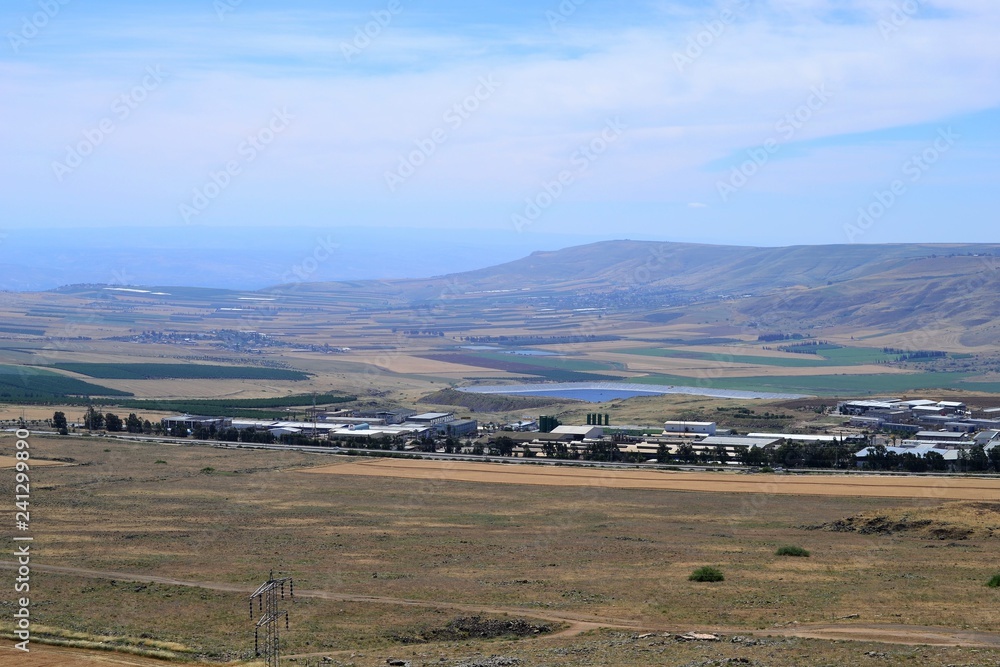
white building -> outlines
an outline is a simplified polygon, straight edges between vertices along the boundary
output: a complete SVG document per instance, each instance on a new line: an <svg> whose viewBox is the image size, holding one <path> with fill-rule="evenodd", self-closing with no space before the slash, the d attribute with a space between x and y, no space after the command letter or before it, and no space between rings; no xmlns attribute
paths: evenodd
<svg viewBox="0 0 1000 667"><path fill-rule="evenodd" d="M700 434L715 435L716 431L716 422L675 421L666 421L664 424L664 433L695 433Z"/></svg>
<svg viewBox="0 0 1000 667"><path fill-rule="evenodd" d="M588 425L584 426L578 426L562 425L555 428L551 433L562 435L570 435L574 440L589 439L598 439L602 437L604 432L603 428L599 426Z"/></svg>

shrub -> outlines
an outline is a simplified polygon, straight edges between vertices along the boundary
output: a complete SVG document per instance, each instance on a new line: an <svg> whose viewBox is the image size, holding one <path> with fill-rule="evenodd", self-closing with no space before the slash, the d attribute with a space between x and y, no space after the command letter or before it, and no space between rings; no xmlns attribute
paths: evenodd
<svg viewBox="0 0 1000 667"><path fill-rule="evenodd" d="M993 575L987 583L987 586L995 588L1000 588L1000 573Z"/></svg>
<svg viewBox="0 0 1000 667"><path fill-rule="evenodd" d="M781 556L804 557L809 557L811 553L807 550L797 546L792 546L783 546L777 549L776 555Z"/></svg>
<svg viewBox="0 0 1000 667"><path fill-rule="evenodd" d="M719 569L709 566L703 566L693 571L689 578L690 581L706 582L718 582L724 580L724 575Z"/></svg>

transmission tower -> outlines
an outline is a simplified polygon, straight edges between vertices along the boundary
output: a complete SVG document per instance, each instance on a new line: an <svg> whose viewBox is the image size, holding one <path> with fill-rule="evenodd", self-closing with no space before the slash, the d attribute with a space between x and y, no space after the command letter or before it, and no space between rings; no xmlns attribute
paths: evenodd
<svg viewBox="0 0 1000 667"><path fill-rule="evenodd" d="M294 599L294 590L292 578L288 577L275 579L271 570L268 581L261 585L249 598L251 620L254 615L254 601L257 600L259 617L255 626L255 653L257 657L264 657L267 667L279 667L279 619L284 616L286 631L288 627L288 612L279 608L279 590L281 601L285 596L285 585L288 584L290 597ZM264 636L262 641L259 633L262 627Z"/></svg>

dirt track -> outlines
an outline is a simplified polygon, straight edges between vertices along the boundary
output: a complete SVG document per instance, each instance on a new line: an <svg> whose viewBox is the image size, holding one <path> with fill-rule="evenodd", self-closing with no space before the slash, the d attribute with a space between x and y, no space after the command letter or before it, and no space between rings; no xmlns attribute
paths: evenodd
<svg viewBox="0 0 1000 667"><path fill-rule="evenodd" d="M842 624L804 624L764 630L724 627L697 628L702 631L735 634L863 641L911 645L959 646L974 648L1000 648L1000 635L947 628L918 626L846 623ZM504 607L333 593L319 590L296 590L296 596L326 600L434 608L481 614L513 614L567 625L565 629L546 638L572 636L591 629L610 628L643 632L661 632L678 633L690 631L691 627L681 628L655 627L637 620L607 618L566 612L552 613L532 608ZM52 573L96 578L191 587L230 592L251 593L254 587L214 582L185 581L164 577L79 568L35 565L33 569ZM166 664L160 661L116 654L104 654L87 651L72 651L77 654L74 662L60 660L58 664L73 667L100 664L134 665L142 667ZM0 665L39 666L53 664L44 660L36 663L19 662L23 653L12 662L9 653L0 652ZM0 569L16 569L17 563L0 560ZM54 647L43 647L44 651L63 651Z"/></svg>
<svg viewBox="0 0 1000 667"><path fill-rule="evenodd" d="M560 486L588 486L608 488L795 495L882 497L946 500L1000 500L1000 479L987 479L952 477L911 477L860 475L809 475L743 474L735 472L709 473L650 470L625 470L605 468L582 468L570 466L515 465L456 461L444 461L380 459L372 461L329 465L297 471L302 473L376 476L409 479Z"/></svg>

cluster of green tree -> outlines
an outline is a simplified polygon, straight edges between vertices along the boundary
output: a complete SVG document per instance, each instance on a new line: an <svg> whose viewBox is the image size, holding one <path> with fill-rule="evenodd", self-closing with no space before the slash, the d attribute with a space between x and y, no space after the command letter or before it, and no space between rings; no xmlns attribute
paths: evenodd
<svg viewBox="0 0 1000 667"><path fill-rule="evenodd" d="M697 450L690 444L684 443L672 452L668 445L662 443L657 449L657 460L662 463L671 461L685 463L719 463L723 464L734 461L747 466L799 468L817 468L846 469L855 466L854 453L857 447L841 443L805 443L793 441L785 441L774 448L742 448L731 454L721 445L711 449Z"/></svg>
<svg viewBox="0 0 1000 667"><path fill-rule="evenodd" d="M950 467L941 454L934 452L929 452L922 456L907 452L901 453L892 452L881 444L870 448L865 461L865 468L876 470L897 470L913 472L940 471L946 470ZM988 451L981 445L976 445L966 450L960 450L958 458L954 465L957 472L1000 472L1000 448L994 448Z"/></svg>
<svg viewBox="0 0 1000 667"><path fill-rule="evenodd" d="M542 447L542 451L547 458L559 460L579 460L599 462L632 462L637 463L644 462L648 457L643 454L622 452L617 444L610 441L602 440L589 443L581 450L569 446L566 442L556 441L545 442Z"/></svg>
<svg viewBox="0 0 1000 667"><path fill-rule="evenodd" d="M84 416L83 427L89 430L105 430L109 432L120 432L153 434L164 432L161 423L154 423L140 418L135 413L131 413L124 419L114 413L109 412L105 413L100 412L93 406L89 406ZM65 414L60 411L55 411L52 421L53 426L59 433L64 435L68 433L68 423Z"/></svg>
<svg viewBox="0 0 1000 667"><path fill-rule="evenodd" d="M209 426L197 425L191 431L182 423L174 423L168 429L160 422L151 422L140 418L135 413L131 413L124 419L112 412L103 413L91 405L84 414L83 427L90 431L99 430L110 432L122 432L152 435L165 435L182 438L190 436L198 440L213 440L231 442L263 443L268 444L278 441L273 434L265 430L227 428L219 429L213 424ZM53 425L62 435L68 433L68 424L64 412L56 411L53 416Z"/></svg>
<svg viewBox="0 0 1000 667"><path fill-rule="evenodd" d="M909 351L897 348L886 348L881 349L884 353L897 355L894 362L920 361L946 358L949 354L943 351L927 350L923 350Z"/></svg>
<svg viewBox="0 0 1000 667"><path fill-rule="evenodd" d="M803 354L818 354L819 350L832 349L838 349L843 346L833 344L826 341L813 340L789 345L782 345L775 348L779 351ZM770 349L768 346L763 349Z"/></svg>
<svg viewBox="0 0 1000 667"><path fill-rule="evenodd" d="M807 335L796 333L766 333L758 335L758 342L769 342L789 340L801 340L808 337Z"/></svg>
<svg viewBox="0 0 1000 667"><path fill-rule="evenodd" d="M404 438L383 435L376 438L358 439L335 439L330 442L331 445L352 449L360 449L390 451L402 451L406 443ZM443 445L444 454L459 454L466 452L481 455L486 453L482 445L476 445L467 439L464 444L454 437L449 436L441 443L431 438L427 438L417 441L416 445L417 451L429 453L436 452L439 446Z"/></svg>
<svg viewBox="0 0 1000 667"><path fill-rule="evenodd" d="M726 408L728 407L717 407L716 412L727 413L727 417L737 420L788 420L793 419L793 416L779 413L771 413L767 411L760 413L748 408L744 407Z"/></svg>

